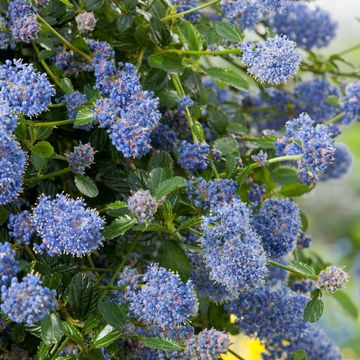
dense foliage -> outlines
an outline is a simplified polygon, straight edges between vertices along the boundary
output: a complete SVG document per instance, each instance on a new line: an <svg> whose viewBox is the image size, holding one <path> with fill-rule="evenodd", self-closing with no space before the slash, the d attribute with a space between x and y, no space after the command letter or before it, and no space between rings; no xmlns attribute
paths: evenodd
<svg viewBox="0 0 360 360"><path fill-rule="evenodd" d="M323 312L323 298L339 291L336 298L357 316L350 299L342 291L350 279L343 267L328 264L308 249L311 245L306 218L295 199L313 189L317 182L344 177L351 165L351 152L335 138L360 115L360 85L356 74L340 69L345 62L340 55L319 56L315 50L329 45L336 34L337 24L326 11L306 2L289 0L213 0L207 3L194 0L1 0L0 62L0 350L2 359L174 359L193 360L218 359L229 351L231 335L241 333L259 338L265 345L264 359L286 359L337 360L343 358L338 348L316 324Z"/></svg>

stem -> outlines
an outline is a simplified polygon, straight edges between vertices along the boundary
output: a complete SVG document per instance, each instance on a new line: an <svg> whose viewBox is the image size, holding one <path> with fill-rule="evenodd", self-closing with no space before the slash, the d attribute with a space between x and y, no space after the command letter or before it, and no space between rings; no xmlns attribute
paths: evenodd
<svg viewBox="0 0 360 360"><path fill-rule="evenodd" d="M343 113L345 112L341 113L331 118L325 122L323 123L326 125L334 123L339 120L343 119L345 117L345 113Z"/></svg>
<svg viewBox="0 0 360 360"><path fill-rule="evenodd" d="M172 49L164 50L164 53L174 53L178 54L197 55L219 55L236 54L240 53L243 51L239 48L235 49L215 50L204 50L200 51L192 50Z"/></svg>
<svg viewBox="0 0 360 360"><path fill-rule="evenodd" d="M339 56L347 54L351 52L360 48L360 44L356 45L347 49L344 50L338 53L337 55L339 55Z"/></svg>
<svg viewBox="0 0 360 360"><path fill-rule="evenodd" d="M272 159L268 160L268 164L271 164L284 161L295 161L301 159L303 155L301 154L297 154L299 155L289 155L277 157Z"/></svg>
<svg viewBox="0 0 360 360"><path fill-rule="evenodd" d="M67 119L69 120L62 120L51 122L32 122L29 124L33 127L54 127L59 126L66 125L74 123L75 120Z"/></svg>
<svg viewBox="0 0 360 360"><path fill-rule="evenodd" d="M213 0L206 3L202 4L198 6L185 11L181 12L171 15L165 17L160 20L165 21L166 21L184 16L190 14L207 7L217 4L221 0Z"/></svg>
<svg viewBox="0 0 360 360"><path fill-rule="evenodd" d="M307 276L303 274L298 272L294 269L290 267L272 260L267 260L268 265L269 264L277 267L288 271L297 275L298 276L305 278L312 279L314 280L317 279L317 276Z"/></svg>
<svg viewBox="0 0 360 360"><path fill-rule="evenodd" d="M210 158L209 160L211 168L214 173L216 178L219 179L220 179L220 176L218 172L214 162L213 159Z"/></svg>
<svg viewBox="0 0 360 360"><path fill-rule="evenodd" d="M65 106L65 104L63 103L57 103L53 104L51 104L50 103L49 108L57 108Z"/></svg>
<svg viewBox="0 0 360 360"><path fill-rule="evenodd" d="M140 51L139 56L137 60L137 64L136 66L137 70L139 70L142 64L143 59L145 52L146 49L144 48L143 47Z"/></svg>
<svg viewBox="0 0 360 360"><path fill-rule="evenodd" d="M58 349L53 355L50 360L55 360L59 355L66 345L68 344L70 339L67 336L65 339Z"/></svg>
<svg viewBox="0 0 360 360"><path fill-rule="evenodd" d="M36 176L35 177L27 178L24 179L24 183L28 183L32 182L39 181L55 177L60 176L67 173L71 172L70 166L66 168L48 174Z"/></svg>
<svg viewBox="0 0 360 360"><path fill-rule="evenodd" d="M32 251L29 247L30 246L25 245L25 247L24 248L26 253L28 254L32 261L36 260L36 258Z"/></svg>
<svg viewBox="0 0 360 360"><path fill-rule="evenodd" d="M241 360L245 360L245 359L232 350L230 349L228 349L228 352L238 359Z"/></svg>
<svg viewBox="0 0 360 360"><path fill-rule="evenodd" d="M118 276L118 274L122 271L125 266L127 260L132 253L136 246L139 240L141 233L139 233L135 239L133 243L128 251L122 261L117 268L116 268L114 273L107 286L107 288L112 286L114 282ZM99 298L99 304L104 299L108 290L107 289L103 291Z"/></svg>
<svg viewBox="0 0 360 360"><path fill-rule="evenodd" d="M182 86L179 76L177 74L173 74L175 75L172 75L172 80L175 88L179 96L183 97L185 96L185 92ZM196 135L193 131L193 128L194 122L192 118L191 114L187 106L185 109L189 125L192 135L194 143L198 142L197 136Z"/></svg>
<svg viewBox="0 0 360 360"><path fill-rule="evenodd" d="M67 40L49 24L48 24L44 18L42 18L38 13L36 16L38 20L50 30L59 40L69 48L76 52L83 57L89 62L91 63L92 61L92 57L84 52L73 45Z"/></svg>

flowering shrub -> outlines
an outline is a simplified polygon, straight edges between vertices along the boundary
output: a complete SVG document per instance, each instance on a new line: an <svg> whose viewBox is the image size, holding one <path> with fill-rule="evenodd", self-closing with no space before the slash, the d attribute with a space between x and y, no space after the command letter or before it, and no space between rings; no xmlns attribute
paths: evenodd
<svg viewBox="0 0 360 360"><path fill-rule="evenodd" d="M306 218L296 199L314 188L317 182L342 178L351 166L351 152L335 138L360 116L360 82L351 82L358 75L338 70L343 60L338 54L329 58L316 54L316 49L328 46L336 34L336 23L327 12L306 2L286 0L212 0L208 3L195 0L58 0L0 0L1 21L0 36L1 59L0 68L0 348L9 358L54 359L169 359L195 360L218 359L229 351L240 359L230 348L230 334L242 333L258 338L265 345L263 359L342 359L339 349L316 324L323 312L323 296L333 296L351 280L345 268L324 263L320 255L310 256L306 250L311 244ZM354 306L343 292L342 304Z"/></svg>

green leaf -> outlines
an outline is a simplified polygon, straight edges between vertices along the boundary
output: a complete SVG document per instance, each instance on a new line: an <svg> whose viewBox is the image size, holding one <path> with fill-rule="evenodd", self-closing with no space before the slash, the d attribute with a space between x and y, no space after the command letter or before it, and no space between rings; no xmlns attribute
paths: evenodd
<svg viewBox="0 0 360 360"><path fill-rule="evenodd" d="M41 322L41 337L44 342L44 343L48 345L57 343L61 339L63 335L63 331L61 322L54 313L44 318Z"/></svg>
<svg viewBox="0 0 360 360"><path fill-rule="evenodd" d="M164 151L153 151L147 167L150 170L157 167L165 168L169 168L173 169L174 164L173 160L170 155L170 154Z"/></svg>
<svg viewBox="0 0 360 360"><path fill-rule="evenodd" d="M171 35L166 24L161 21L158 17L153 16L150 21L150 26L151 32L156 42L161 46L165 46L169 44L171 40Z"/></svg>
<svg viewBox="0 0 360 360"><path fill-rule="evenodd" d="M187 21L184 20L180 22L179 26L180 34L182 38L183 42L188 50L201 50L202 48L202 43L200 35L194 25Z"/></svg>
<svg viewBox="0 0 360 360"><path fill-rule="evenodd" d="M162 183L168 179L172 177L172 170L168 168L154 168L150 173L147 181L147 185L151 192L155 192L155 191L160 185Z"/></svg>
<svg viewBox="0 0 360 360"><path fill-rule="evenodd" d="M154 338L140 337L141 340L145 346L150 348L162 350L175 350L173 351L185 349L185 348L176 342L170 339L162 338Z"/></svg>
<svg viewBox="0 0 360 360"><path fill-rule="evenodd" d="M279 166L272 171L270 177L272 181L276 183L281 185L285 184L294 183L298 181L298 173L295 168L283 166Z"/></svg>
<svg viewBox="0 0 360 360"><path fill-rule="evenodd" d="M284 184L281 188L280 193L285 196L294 197L302 195L305 193L309 192L311 189L308 184L304 184L297 182L298 183L288 184Z"/></svg>
<svg viewBox="0 0 360 360"><path fill-rule="evenodd" d="M60 81L61 84L66 94L70 94L74 92L74 88L70 79L68 78L62 78Z"/></svg>
<svg viewBox="0 0 360 360"><path fill-rule="evenodd" d="M84 7L88 10L93 11L98 9L102 7L104 2L104 0L84 0Z"/></svg>
<svg viewBox="0 0 360 360"><path fill-rule="evenodd" d="M156 189L154 193L155 197L160 198L167 195L176 190L177 190L186 186L186 182L184 178L177 176L176 176L161 183Z"/></svg>
<svg viewBox="0 0 360 360"><path fill-rule="evenodd" d="M36 358L38 360L45 360L49 359L49 355L50 349L51 349L53 345L50 344L48 345L43 342L41 342L39 346L37 351Z"/></svg>
<svg viewBox="0 0 360 360"><path fill-rule="evenodd" d="M125 208L127 208L127 203L123 201L117 200L117 201L110 203L106 206L106 209L109 210L117 210Z"/></svg>
<svg viewBox="0 0 360 360"><path fill-rule="evenodd" d="M178 96L176 92L177 91L167 89L158 93L160 107L174 107L177 105L178 101Z"/></svg>
<svg viewBox="0 0 360 360"><path fill-rule="evenodd" d="M112 326L116 329L118 330L122 330L124 325L126 324L128 317L127 310L125 306L114 302L104 302L100 304L99 305L99 310L102 316L107 323L108 324Z"/></svg>
<svg viewBox="0 0 360 360"><path fill-rule="evenodd" d="M60 0L60 2L64 4L64 5L70 9L74 7L73 6L69 0Z"/></svg>
<svg viewBox="0 0 360 360"><path fill-rule="evenodd" d="M54 153L54 149L52 145L48 142L44 141L41 141L37 143L31 149L33 153L42 158L50 158Z"/></svg>
<svg viewBox="0 0 360 360"><path fill-rule="evenodd" d="M25 329L23 324L16 324L10 329L11 339L14 343L20 343L24 341L25 337Z"/></svg>
<svg viewBox="0 0 360 360"><path fill-rule="evenodd" d="M234 25L224 22L216 22L215 29L218 34L227 40L239 43L243 41L244 35L238 27Z"/></svg>
<svg viewBox="0 0 360 360"><path fill-rule="evenodd" d="M238 173L236 177L236 181L238 182L239 188L241 187L243 183L251 173L253 170L254 169L250 166L248 166L243 168L242 168Z"/></svg>
<svg viewBox="0 0 360 360"><path fill-rule="evenodd" d="M64 334L71 339L71 341L75 343L76 344L83 344L83 340L82 335L77 328L73 325L67 322L62 322L62 326Z"/></svg>
<svg viewBox="0 0 360 360"><path fill-rule="evenodd" d="M81 176L75 176L75 184L78 190L83 194L88 197L93 198L97 196L99 192L97 187L95 183L90 177L83 175Z"/></svg>
<svg viewBox="0 0 360 360"><path fill-rule="evenodd" d="M72 42L75 47L81 50L86 53L90 53L90 50L85 40L81 36L77 35L73 40Z"/></svg>
<svg viewBox="0 0 360 360"><path fill-rule="evenodd" d="M232 138L220 138L215 141L213 147L217 150L221 152L223 156L229 155L234 153L237 152L238 148L238 144L236 140Z"/></svg>
<svg viewBox="0 0 360 360"><path fill-rule="evenodd" d="M274 142L275 142L277 138L275 136L269 135L268 136L264 136L260 138L255 141L252 141L252 143L264 149L270 149L274 147Z"/></svg>
<svg viewBox="0 0 360 360"><path fill-rule="evenodd" d="M113 239L122 235L127 231L131 229L136 223L135 219L129 216L130 215L127 215L119 217L113 221L110 225L106 226L102 233L105 238L105 239L109 240Z"/></svg>
<svg viewBox="0 0 360 360"><path fill-rule="evenodd" d="M321 317L323 312L324 306L324 304L320 297L321 297L321 291L317 289L312 292L312 296L310 300L308 302L304 310L304 319L310 323L314 323L318 321Z"/></svg>
<svg viewBox="0 0 360 360"><path fill-rule="evenodd" d="M178 55L166 53L161 53L163 54L154 54L149 57L148 62L151 67L155 68L160 69L167 72L168 73L179 73L183 72L184 68L183 64L182 63L182 57Z"/></svg>
<svg viewBox="0 0 360 360"><path fill-rule="evenodd" d="M213 68L209 68L205 70L208 75L214 79L225 83L228 85L240 90L248 90L249 86L246 80L237 72L231 69L226 69L214 67Z"/></svg>
<svg viewBox="0 0 360 360"><path fill-rule="evenodd" d="M338 301L338 302L341 306L348 314L349 315L355 319L357 319L359 314L358 309L351 299L345 292L342 291L338 291L331 295Z"/></svg>
<svg viewBox="0 0 360 360"><path fill-rule="evenodd" d="M290 360L307 360L307 355L305 351L303 350L298 350L294 351L291 355Z"/></svg>
<svg viewBox="0 0 360 360"><path fill-rule="evenodd" d="M93 123L94 119L94 111L89 109L82 109L77 113L76 118L74 124L74 126L84 126Z"/></svg>
<svg viewBox="0 0 360 360"><path fill-rule="evenodd" d="M216 106L212 104L207 106L207 121L210 128L216 132L221 135L225 134L229 123L228 119L226 115L223 111L219 110L217 106Z"/></svg>
<svg viewBox="0 0 360 360"><path fill-rule="evenodd" d="M169 241L164 241L161 249L160 258L160 262L161 266L174 271L178 272L181 277L183 281L187 281L190 275L191 270L189 261L183 250L176 242L168 240Z"/></svg>
<svg viewBox="0 0 360 360"><path fill-rule="evenodd" d="M291 268L298 273L306 277L312 277L316 275L314 269L312 268L307 264L302 262L295 261L290 263L287 266Z"/></svg>
<svg viewBox="0 0 360 360"><path fill-rule="evenodd" d="M122 14L118 17L117 22L117 27L120 32L124 32L130 28L132 26L133 22L133 17L129 15Z"/></svg>
<svg viewBox="0 0 360 360"><path fill-rule="evenodd" d="M72 312L77 316L81 318L85 318L89 314L96 310L98 298L98 292L95 281L91 275L87 273L77 273L72 279L70 283L67 287L64 294L65 299L70 303Z"/></svg>
<svg viewBox="0 0 360 360"><path fill-rule="evenodd" d="M93 343L92 344L95 348L99 348L106 347L112 343L116 340L120 338L121 334L122 333L116 330L110 325L106 325L93 339Z"/></svg>
<svg viewBox="0 0 360 360"><path fill-rule="evenodd" d="M44 276L43 285L51 289L58 289L61 283L62 279L62 275L59 273L51 273Z"/></svg>

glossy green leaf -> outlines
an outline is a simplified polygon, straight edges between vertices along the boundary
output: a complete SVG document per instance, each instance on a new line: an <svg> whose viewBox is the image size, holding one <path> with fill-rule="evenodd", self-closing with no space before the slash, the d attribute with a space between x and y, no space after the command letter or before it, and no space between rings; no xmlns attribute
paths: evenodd
<svg viewBox="0 0 360 360"><path fill-rule="evenodd" d="M75 176L75 184L78 190L84 195L88 197L93 198L97 196L99 192L97 187L95 183L90 177L83 175L81 176Z"/></svg>
<svg viewBox="0 0 360 360"><path fill-rule="evenodd" d="M105 238L105 239L109 240L113 239L122 235L129 230L136 224L136 220L134 218L127 215L126 215L119 217L113 221L110 225L106 226L102 233Z"/></svg>
<svg viewBox="0 0 360 360"><path fill-rule="evenodd" d="M48 345L44 343L46 342L41 342L39 346L37 351L36 358L38 360L45 360L49 359L49 357L50 349L51 349L53 345L51 344Z"/></svg>
<svg viewBox="0 0 360 360"><path fill-rule="evenodd" d="M145 346L150 348L162 350L174 350L174 351L178 350L182 350L184 347L179 344L173 340L164 338L153 338L141 337L140 339Z"/></svg>
<svg viewBox="0 0 360 360"><path fill-rule="evenodd" d="M63 331L61 322L54 313L44 318L41 322L41 337L44 342L44 343L48 345L57 343L61 339L63 335Z"/></svg>
<svg viewBox="0 0 360 360"><path fill-rule="evenodd" d="M291 268L298 273L306 277L311 277L315 276L315 271L310 266L305 263L297 261L296 261L289 263L287 266Z"/></svg>
<svg viewBox="0 0 360 360"><path fill-rule="evenodd" d="M248 90L249 86L247 82L240 74L241 73L234 71L236 70L213 67L211 68L206 69L206 73L215 80L221 81L228 85L236 88L240 90Z"/></svg>
<svg viewBox="0 0 360 360"><path fill-rule="evenodd" d="M216 22L215 25L215 29L218 34L227 40L238 43L240 43L243 41L244 35L238 27L232 24L231 24L224 22Z"/></svg>
<svg viewBox="0 0 360 360"><path fill-rule="evenodd" d="M183 72L184 68L182 60L182 57L178 55L166 53L157 53L159 54L154 54L149 57L148 62L151 67L155 68L160 69L168 73L179 73Z"/></svg>
<svg viewBox="0 0 360 360"><path fill-rule="evenodd" d="M183 177L176 176L161 183L156 189L154 193L155 197L160 198L169 194L174 191L184 187L186 186L186 181Z"/></svg>
<svg viewBox="0 0 360 360"><path fill-rule="evenodd" d="M84 0L83 2L86 9L92 11L96 10L102 7L104 3L104 0Z"/></svg>
<svg viewBox="0 0 360 360"><path fill-rule="evenodd" d="M232 154L238 150L238 144L236 140L232 138L220 138L215 141L213 146L214 146L215 149L221 152L223 156L229 155Z"/></svg>
<svg viewBox="0 0 360 360"><path fill-rule="evenodd" d="M115 341L120 338L121 334L122 333L116 330L110 325L106 325L93 339L92 345L96 348L100 348L105 347L109 345Z"/></svg>
<svg viewBox="0 0 360 360"><path fill-rule="evenodd" d="M304 319L310 323L314 323L318 321L321 317L323 313L324 308L324 304L322 300L321 299L321 291L317 289L312 292L312 296L311 298L306 305L305 309L304 310Z"/></svg>
<svg viewBox="0 0 360 360"><path fill-rule="evenodd" d="M123 14L122 14L118 17L117 22L117 27L120 32L123 32L127 30L132 26L133 22L133 17L129 15Z"/></svg>
<svg viewBox="0 0 360 360"><path fill-rule="evenodd" d="M303 350L297 350L291 354L290 360L307 360L307 355L305 351Z"/></svg>
<svg viewBox="0 0 360 360"><path fill-rule="evenodd" d="M296 169L292 167L283 166L279 166L272 171L270 177L272 181L276 183L281 185L285 184L294 183L298 181L298 173Z"/></svg>
<svg viewBox="0 0 360 360"><path fill-rule="evenodd" d="M172 170L168 168L153 168L149 174L149 177L147 181L148 188L153 192L160 186L160 184L172 177Z"/></svg>
<svg viewBox="0 0 360 360"><path fill-rule="evenodd" d="M297 182L298 183L289 184L285 184L282 186L280 191L282 195L292 197L300 196L310 191L311 189L308 184L304 184Z"/></svg>
<svg viewBox="0 0 360 360"><path fill-rule="evenodd" d="M76 344L83 344L83 340L82 335L76 327L70 323L66 322L62 322L62 326L64 334L71 339L71 341L75 343Z"/></svg>
<svg viewBox="0 0 360 360"><path fill-rule="evenodd" d="M99 304L99 310L102 316L107 323L108 324L112 326L116 329L118 330L122 330L124 325L126 324L128 317L127 310L125 306L114 302L104 302Z"/></svg>
<svg viewBox="0 0 360 360"><path fill-rule="evenodd" d="M161 46L165 46L169 44L171 40L171 35L169 30L165 23L161 21L158 17L153 16L150 21L150 26L151 32L156 42Z"/></svg>
<svg viewBox="0 0 360 360"><path fill-rule="evenodd" d="M76 126L84 126L93 123L94 119L94 111L89 109L82 109L77 113L76 118L74 124Z"/></svg>
<svg viewBox="0 0 360 360"><path fill-rule="evenodd" d="M52 145L49 142L45 141L41 141L37 143L31 148L31 149L33 153L42 158L50 158L54 153L54 149Z"/></svg>
<svg viewBox="0 0 360 360"><path fill-rule="evenodd" d="M179 25L180 34L184 43L185 43L187 49L190 50L201 50L202 48L202 41L199 33L193 24L187 21L183 20Z"/></svg>

